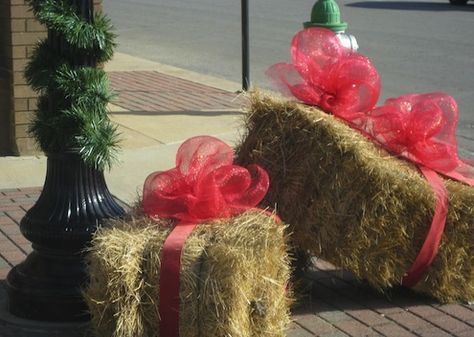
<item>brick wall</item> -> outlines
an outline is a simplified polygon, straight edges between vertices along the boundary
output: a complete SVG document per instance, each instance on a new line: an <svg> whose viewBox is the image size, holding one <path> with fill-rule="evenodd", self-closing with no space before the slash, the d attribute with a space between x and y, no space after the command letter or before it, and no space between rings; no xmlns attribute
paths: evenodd
<svg viewBox="0 0 474 337"><path fill-rule="evenodd" d="M13 154L20 155L32 154L38 151L34 141L27 135L27 129L37 104L37 94L26 84L23 74L26 65L36 42L47 36L46 29L36 21L24 0L0 0L0 155L9 155ZM96 10L101 10L101 0L94 0L94 6Z"/></svg>
<svg viewBox="0 0 474 337"><path fill-rule="evenodd" d="M0 101L9 101L0 107L0 115L2 136L0 140L0 148L3 154L32 154L36 149L34 141L28 137L27 132L28 124L36 107L36 95L26 83L23 74L24 69L35 43L46 36L46 29L35 20L33 14L23 0L1 0L3 14L0 18L2 29L2 37L0 42L3 59L1 66L3 89L0 94Z"/></svg>
<svg viewBox="0 0 474 337"><path fill-rule="evenodd" d="M11 4L11 42L12 64L11 63L12 76L11 81L12 85L13 107L12 105L13 123L12 127L14 148L13 151L17 154L32 154L36 149L35 142L27 135L27 128L33 112L36 108L36 100L37 94L27 85L23 75L24 70L35 44L40 40L46 37L46 29L37 22L29 8L24 2L24 0L10 0Z"/></svg>

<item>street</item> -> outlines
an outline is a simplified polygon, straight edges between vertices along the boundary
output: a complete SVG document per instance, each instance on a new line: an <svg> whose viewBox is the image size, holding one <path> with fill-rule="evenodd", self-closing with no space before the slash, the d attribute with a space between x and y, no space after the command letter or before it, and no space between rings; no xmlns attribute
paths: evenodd
<svg viewBox="0 0 474 337"><path fill-rule="evenodd" d="M458 137L461 155L474 160L474 4L471 0L467 6L450 6L448 0L420 1L378 1L350 0L339 2L343 20L349 23L348 33L355 35L360 46L359 51L372 59L382 77L382 95L379 104L385 99L406 93L442 91L451 94L458 102L460 114ZM172 0L104 0L104 8L115 26L119 44L118 50L124 53L241 83L241 51L240 0L204 0L194 1ZM302 28L302 22L309 20L313 1L258 0L250 3L250 48L251 82L255 86L264 88L270 86L264 75L265 69L273 63L289 61L289 45L292 35Z"/></svg>

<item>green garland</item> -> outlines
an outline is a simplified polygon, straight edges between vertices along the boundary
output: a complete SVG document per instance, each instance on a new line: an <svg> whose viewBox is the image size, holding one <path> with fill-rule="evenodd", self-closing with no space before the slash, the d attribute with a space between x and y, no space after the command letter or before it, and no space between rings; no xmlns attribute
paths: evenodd
<svg viewBox="0 0 474 337"><path fill-rule="evenodd" d="M37 44L30 61L25 70L25 76L29 85L40 94L36 113L28 132L35 138L44 152L59 152L71 149L78 149L85 163L100 170L111 167L118 149L118 132L107 116L107 105L112 98L106 73L101 69L77 64L77 60L93 60L100 63L110 60L113 54L115 35L111 33L112 26L107 18L100 14L96 14L92 23L86 21L78 15L70 0L27 0L36 18L52 32L62 37L62 44L60 49L48 38Z"/></svg>

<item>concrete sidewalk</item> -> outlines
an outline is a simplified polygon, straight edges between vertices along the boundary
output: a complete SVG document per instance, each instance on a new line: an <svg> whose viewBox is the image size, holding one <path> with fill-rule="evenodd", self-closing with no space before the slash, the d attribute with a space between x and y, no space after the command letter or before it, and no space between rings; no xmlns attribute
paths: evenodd
<svg viewBox="0 0 474 337"><path fill-rule="evenodd" d="M140 192L146 176L153 171L171 168L174 164L175 153L180 143L188 137L203 134L215 135L232 144L240 138L241 107L245 100L237 93L238 84L139 59L118 53L116 57L106 68L110 75L112 86L120 95L111 107L111 119L118 125L123 137L123 148L118 163L106 176L110 190L122 200L132 204ZM301 299L293 311L293 322L288 332L288 337L355 337L362 336L411 337L474 336L474 310L470 305L459 303L444 305L401 288L391 290L385 295L375 292L366 283L356 280L351 274L338 269L322 260L315 260L314 269L304 278L308 286L308 295ZM88 329L87 325L58 325L21 320L11 316L6 311L6 298L2 284L9 270L24 259L31 250L30 244L20 233L18 225L25 212L33 205L40 193L45 173L45 157L0 158L0 337L55 337L84 336Z"/></svg>
<svg viewBox="0 0 474 337"><path fill-rule="evenodd" d="M121 151L119 155L118 162L106 176L109 188L117 197L128 203L133 203L141 190L143 182L149 173L174 167L174 157L177 149L184 139L197 135L214 135L232 144L239 138L242 99L237 92L240 88L239 84L122 54L117 53L113 60L106 65L105 69L109 74L111 86L119 95L110 107L111 111L110 118L117 124L122 136ZM18 188L43 185L46 163L44 156L0 157L0 188Z"/></svg>

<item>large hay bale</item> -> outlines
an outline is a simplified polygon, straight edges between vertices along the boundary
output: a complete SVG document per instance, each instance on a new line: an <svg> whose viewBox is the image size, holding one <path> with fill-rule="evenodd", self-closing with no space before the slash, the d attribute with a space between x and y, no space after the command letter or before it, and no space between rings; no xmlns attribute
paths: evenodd
<svg viewBox="0 0 474 337"><path fill-rule="evenodd" d="M180 286L180 336L185 337L203 336L212 337L284 336L289 319L289 301L286 289L289 273L283 225L275 222L274 218L257 211L250 211L236 217L199 225L187 240L183 249ZM160 257L163 243L169 232L169 222L158 223L142 215L136 215L124 220L115 220L112 227L98 231L94 238L88 257L91 280L90 286L84 292L89 306L97 336L132 337L159 336L159 291Z"/></svg>
<svg viewBox="0 0 474 337"><path fill-rule="evenodd" d="M279 214L293 232L292 241L294 245L352 272L361 279L365 279L379 290L399 284L403 276L415 259L424 241L434 213L435 197L429 185L414 166L406 161L395 158L340 120L315 108L255 93L251 98L250 110L246 118L246 134L237 151L239 164L257 163L268 171L272 183L264 203L270 206L276 206ZM442 301L474 299L474 188L451 180L445 180L449 194L449 211L444 234L438 254L425 276L414 289L431 295Z"/></svg>

